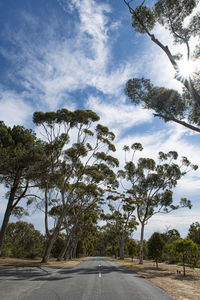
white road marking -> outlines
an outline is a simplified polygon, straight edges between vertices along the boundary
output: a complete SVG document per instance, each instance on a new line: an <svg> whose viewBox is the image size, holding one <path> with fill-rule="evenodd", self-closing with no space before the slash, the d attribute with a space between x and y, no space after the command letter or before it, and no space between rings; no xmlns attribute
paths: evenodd
<svg viewBox="0 0 200 300"><path fill-rule="evenodd" d="M99 278L101 278L101 271L99 271ZM99 269L101 267L100 263L99 265Z"/></svg>

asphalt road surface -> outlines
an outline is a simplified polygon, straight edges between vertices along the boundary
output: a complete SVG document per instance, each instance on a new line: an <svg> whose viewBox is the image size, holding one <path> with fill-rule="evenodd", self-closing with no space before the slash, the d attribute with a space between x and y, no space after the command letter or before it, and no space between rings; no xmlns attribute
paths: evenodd
<svg viewBox="0 0 200 300"><path fill-rule="evenodd" d="M94 257L74 267L51 268L43 267L10 267L8 266L0 267L0 299L3 300L132 300L171 300L173 299L164 292L139 276L120 266L115 263L100 257Z"/></svg>

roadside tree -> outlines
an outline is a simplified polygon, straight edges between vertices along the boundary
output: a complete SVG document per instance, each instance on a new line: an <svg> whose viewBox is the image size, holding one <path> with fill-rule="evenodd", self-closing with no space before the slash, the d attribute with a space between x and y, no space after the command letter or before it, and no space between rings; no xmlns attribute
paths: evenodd
<svg viewBox="0 0 200 300"><path fill-rule="evenodd" d="M156 268L158 268L158 262L162 260L164 245L165 244L160 233L156 232L154 232L148 241L147 246L148 244L148 257L155 260L156 264Z"/></svg>
<svg viewBox="0 0 200 300"><path fill-rule="evenodd" d="M186 274L186 270L185 272L186 266L186 265L194 267L196 265L198 258L199 250L198 252L198 247L192 240L188 239L179 239L171 244L171 246L169 249L169 250L177 259L181 261L183 268L183 273L184 277Z"/></svg>
<svg viewBox="0 0 200 300"><path fill-rule="evenodd" d="M95 127L93 123L99 121L99 117L93 112L89 110L77 110L73 112L63 109L56 112L50 112L46 113L38 112L34 113L34 122L42 129L49 145L51 165L49 171L49 176L46 177L46 185L47 187L51 177L51 182L54 186L55 197L53 203L51 200L51 206L60 207L60 212L56 219L55 226L51 229L51 233L48 239L47 246L43 257L42 262L47 262L50 256L51 250L57 238L60 231L64 229L63 225L66 217L73 207L76 207L80 200L77 196L80 185L84 184L94 188L100 186L111 186L116 184L115 174L110 168L118 166L118 160L107 153L110 151L115 151L115 147L112 143L115 137L113 133L106 127L99 124ZM49 207L49 199L45 197L45 206Z"/></svg>
<svg viewBox="0 0 200 300"><path fill-rule="evenodd" d="M143 265L143 250L144 228L147 224L150 218L156 214L161 213L165 214L183 207L191 208L191 201L183 197L178 205L173 205L173 189L177 184L178 180L186 174L186 170L182 171L181 167L185 165L186 168L197 169L197 166L190 163L186 157L183 157L180 164L174 163L178 158L178 154L174 150L167 153L159 152L159 163L150 158L139 158L137 162L130 161L125 164L124 170L118 172L119 176L128 183L130 187L127 191L132 198L133 204L136 208L137 216L141 226L140 249L140 258L139 263ZM133 151L134 149L134 143L133 145Z"/></svg>
<svg viewBox="0 0 200 300"><path fill-rule="evenodd" d="M7 201L7 207L4 216L0 232L0 255L2 248L6 231L11 214L14 214L18 216L23 215L23 213L26 213L23 207L18 206L22 199L29 196L27 193L30 187L31 182L38 172L38 166L42 159L44 154L42 142L36 139L36 137L32 130L28 130L21 126L13 126L13 128L8 127L2 122L0 122L0 183L6 187L7 191L6 195Z"/></svg>

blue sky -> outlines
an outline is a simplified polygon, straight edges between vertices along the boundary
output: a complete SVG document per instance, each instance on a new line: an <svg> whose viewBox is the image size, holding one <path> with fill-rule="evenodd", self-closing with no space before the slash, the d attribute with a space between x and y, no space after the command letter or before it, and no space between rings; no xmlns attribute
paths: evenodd
<svg viewBox="0 0 200 300"><path fill-rule="evenodd" d="M33 128L32 115L34 111L51 111L63 107L73 110L78 108L94 110L101 118L101 123L109 127L116 135L116 154L123 166L124 160L123 145L130 145L135 142L141 142L145 148L141 155L156 158L158 151L177 150L180 156L186 156L195 164L199 164L199 137L187 129L171 123L166 124L161 120L154 118L151 113L131 104L124 94L125 83L130 78L143 76L151 79L154 84L174 88L181 90L181 86L174 78L173 70L164 54L146 37L132 31L130 15L122 0L70 0L17 0L0 1L0 119L10 126L18 124ZM182 210L166 215L158 215L151 219L145 233L147 239L154 230L164 231L167 227L176 228L185 236L191 223L199 220L200 211L199 198L200 193L199 180L199 171L189 173L178 185L175 191L175 202L181 197L187 197L192 200L193 210ZM157 25L154 31L155 35L170 46L174 47L167 32ZM26 221L33 222L36 228L43 230L43 221L39 213L35 213ZM1 200L0 205L0 222L6 205L5 201ZM150 6L154 1L147 1ZM135 237L140 237L136 232ZM1 192L3 200L3 189Z"/></svg>

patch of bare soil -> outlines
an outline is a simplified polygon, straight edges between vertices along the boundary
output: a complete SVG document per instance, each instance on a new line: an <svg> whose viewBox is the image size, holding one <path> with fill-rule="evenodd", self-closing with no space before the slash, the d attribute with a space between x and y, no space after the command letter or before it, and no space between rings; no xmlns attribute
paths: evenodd
<svg viewBox="0 0 200 300"><path fill-rule="evenodd" d="M159 268L157 269L155 268L155 264L149 261L144 261L144 265L139 265L137 259L132 262L128 259L123 260L119 260L111 259L121 265L136 273L142 277L148 280L157 286L165 291L175 299L188 300L200 300L200 270L187 269L185 278L183 275L183 271L181 267L172 266L163 264L159 264Z"/></svg>
<svg viewBox="0 0 200 300"><path fill-rule="evenodd" d="M38 266L57 267L65 267L63 266L69 267L74 266L82 262L83 261L88 259L88 257L85 257L81 258L72 260L64 261L56 261L56 259L52 259L47 263L41 263L41 259L33 259L35 260L30 259L26 259L10 258L0 258L0 266L27 266L31 267Z"/></svg>

